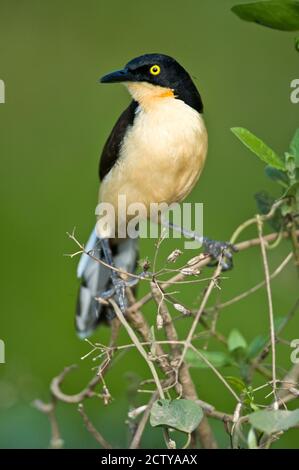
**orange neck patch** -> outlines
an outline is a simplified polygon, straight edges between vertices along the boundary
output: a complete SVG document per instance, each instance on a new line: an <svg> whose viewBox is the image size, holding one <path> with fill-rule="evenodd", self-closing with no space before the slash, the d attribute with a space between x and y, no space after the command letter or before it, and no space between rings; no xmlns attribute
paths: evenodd
<svg viewBox="0 0 299 470"><path fill-rule="evenodd" d="M150 107L156 103L162 98L175 98L173 90L169 88L162 87L145 82L130 82L126 84L129 91L133 98L140 104L144 107Z"/></svg>
<svg viewBox="0 0 299 470"><path fill-rule="evenodd" d="M174 98L175 97L174 93L172 89L166 89L166 90L157 96L160 98L165 98L170 97Z"/></svg>

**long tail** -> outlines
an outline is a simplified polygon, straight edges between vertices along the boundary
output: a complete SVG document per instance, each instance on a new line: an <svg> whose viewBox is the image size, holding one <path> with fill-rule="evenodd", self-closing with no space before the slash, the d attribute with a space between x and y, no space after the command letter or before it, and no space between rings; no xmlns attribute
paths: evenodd
<svg viewBox="0 0 299 470"><path fill-rule="evenodd" d="M99 303L96 299L104 292L108 291L112 288L111 275L111 270L95 260L86 254L82 254L77 270L77 275L81 280L81 285L79 289L75 322L78 335L83 338L89 336L100 323L110 321L114 315L110 308ZM127 271L132 273L135 271L138 257L138 240L134 239L125 239L120 241L112 247L114 265ZM92 251L94 256L99 259L103 259L101 247L101 243L94 229L85 247L86 252Z"/></svg>

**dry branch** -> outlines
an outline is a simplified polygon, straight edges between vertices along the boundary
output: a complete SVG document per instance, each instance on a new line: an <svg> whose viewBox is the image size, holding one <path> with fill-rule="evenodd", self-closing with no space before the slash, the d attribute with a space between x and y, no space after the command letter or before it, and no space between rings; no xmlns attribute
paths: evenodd
<svg viewBox="0 0 299 470"><path fill-rule="evenodd" d="M143 414L140 419L130 445L131 450L140 447L142 438L153 404L157 397L164 398L166 391L175 390L178 398L182 397L195 401L203 408L205 415L197 430L197 435L203 448L216 448L217 444L209 423L207 417L222 420L227 427L231 426L230 434L235 428L238 436L232 436L232 440L238 440L242 424L248 420L248 415L242 416L244 403L216 367L203 355L196 348L193 343L202 333L198 334L197 329L199 324L205 328L205 332L226 344L226 338L216 330L215 325L209 326L203 316L204 313L217 310L217 312L241 300L266 285L269 307L270 329L270 341L264 351L264 356L259 355L251 364L251 376L255 370L269 374L262 362L267 355L270 345L272 349L272 379L270 383L277 398L276 407L284 406L288 401L298 397L297 383L299 378L299 368L296 364L285 377L280 388L277 378L275 350L275 339L273 309L270 280L282 272L294 255L290 253L270 276L266 249L269 243L274 242L280 237L285 239L291 235L287 232L262 236L262 223L273 215L278 206L277 203L266 216L257 216L238 227L233 236L234 241L247 226L257 223L260 237L235 244L236 249L240 252L260 245L266 279L245 292L226 302L218 302L216 306L207 309L207 303L221 272L220 262L217 266L204 291L201 303L194 315L191 327L185 340L179 340L175 322L170 313L167 302L174 303L170 295L165 292L170 286L204 281L203 279L191 280L185 268L176 270L164 269L148 277L127 273L117 268L111 267L120 273L151 284L151 291L137 302L131 289L127 288L129 306L125 318L114 300L109 300L117 317L112 323L111 341L109 347L90 343L92 347L91 353L99 349L104 359L96 374L80 392L70 395L62 391L63 381L76 366L66 367L57 377L53 378L50 388L53 397L51 403L45 404L40 401L35 401L35 407L47 415L51 423L52 433L51 446L58 447L62 445L59 429L55 414L55 408L58 401L79 405L78 410L82 417L88 431L101 446L108 449L112 447L90 421L84 409L84 401L89 398L102 396L94 390L101 381L105 385L103 377L113 362L113 357L118 351L135 348L146 361L152 377L147 383L154 384L156 389L150 390L151 396L147 404L142 407ZM233 414L217 410L214 406L199 399L196 389L184 357L189 348L202 359L217 376L238 402ZM149 325L140 309L150 300L154 300L157 308L159 327L164 329L165 341L155 341ZM192 271L200 270L211 262L210 256L192 258ZM120 324L125 328L132 342L127 345L116 345ZM69 236L80 248L79 253L86 253L84 247L73 234ZM164 281L159 280L161 275L175 272L175 275ZM154 264L155 269L158 252L162 240L159 241L155 255ZM91 252L88 255L98 262L106 264ZM171 446L175 445L169 438L166 431L166 444ZM293 316L298 305L289 313L287 322ZM292 233L293 239L299 237L299 230ZM107 403L107 392L104 391L103 400ZM196 442L193 435L191 442L194 446Z"/></svg>
<svg viewBox="0 0 299 470"><path fill-rule="evenodd" d="M111 444L106 441L106 440L94 426L91 422L87 415L85 411L84 406L81 402L78 406L78 411L82 418L87 430L101 446L105 449L112 449L112 448Z"/></svg>

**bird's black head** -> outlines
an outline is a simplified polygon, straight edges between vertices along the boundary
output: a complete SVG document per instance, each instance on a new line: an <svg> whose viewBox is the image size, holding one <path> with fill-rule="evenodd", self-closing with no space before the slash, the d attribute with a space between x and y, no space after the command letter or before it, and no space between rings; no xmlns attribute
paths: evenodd
<svg viewBox="0 0 299 470"><path fill-rule="evenodd" d="M200 113L204 110L200 95L187 71L174 59L169 56L161 54L145 54L134 59L127 63L124 69L116 71L104 76L100 79L101 83L111 83L146 82L173 91L175 97L180 99Z"/></svg>

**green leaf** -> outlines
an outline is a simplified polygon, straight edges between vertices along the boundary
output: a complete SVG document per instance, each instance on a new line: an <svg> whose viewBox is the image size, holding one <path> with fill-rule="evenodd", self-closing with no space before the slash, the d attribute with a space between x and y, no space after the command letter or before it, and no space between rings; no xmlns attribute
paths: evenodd
<svg viewBox="0 0 299 470"><path fill-rule="evenodd" d="M278 332L285 323L287 321L287 317L283 316L285 317L276 317L274 320L274 326L275 332Z"/></svg>
<svg viewBox="0 0 299 470"><path fill-rule="evenodd" d="M288 197L293 196L291 197L296 197L297 192L299 188L299 181L293 184L287 189L283 195L283 197Z"/></svg>
<svg viewBox="0 0 299 470"><path fill-rule="evenodd" d="M252 428L250 428L247 438L247 442L249 450L250 449L257 449L258 447L258 445L254 429Z"/></svg>
<svg viewBox="0 0 299 470"><path fill-rule="evenodd" d="M297 129L293 138L290 145L290 152L295 158L295 163L297 168L299 168L299 129Z"/></svg>
<svg viewBox="0 0 299 470"><path fill-rule="evenodd" d="M237 329L233 329L230 333L228 339L228 348L230 352L232 352L240 348L242 349L246 349L247 348L247 344L246 341L242 335Z"/></svg>
<svg viewBox="0 0 299 470"><path fill-rule="evenodd" d="M267 1L262 1L251 3L234 6L232 10L237 16L243 20L256 23L270 28L285 31L294 31L299 30L299 1L295 0L271 0Z"/></svg>
<svg viewBox="0 0 299 470"><path fill-rule="evenodd" d="M263 161L269 165L280 170L285 170L285 166L284 163L278 155L260 139L253 134L248 130L244 128L236 127L235 128L231 128L231 130L242 143Z"/></svg>
<svg viewBox="0 0 299 470"><path fill-rule="evenodd" d="M259 408L253 401L252 399L249 405L252 411L254 411L254 412L259 410Z"/></svg>
<svg viewBox="0 0 299 470"><path fill-rule="evenodd" d="M287 177L286 173L273 167L269 165L265 167L265 172L268 177L272 180L278 183L285 188L287 188L289 183L288 177Z"/></svg>
<svg viewBox="0 0 299 470"><path fill-rule="evenodd" d="M283 204L280 208L281 213L283 217L285 217L294 212L294 208L291 200L290 199L283 203ZM289 191L293 189L292 188L291 186L290 190L286 191L286 193L282 196L285 197L288 195L289 195Z"/></svg>
<svg viewBox="0 0 299 470"><path fill-rule="evenodd" d="M178 430L187 433L191 433L197 428L203 417L203 411L201 407L191 400L182 399L174 400L160 399L155 402L151 410L150 418L150 422L153 427L160 426L164 426Z"/></svg>
<svg viewBox="0 0 299 470"><path fill-rule="evenodd" d="M295 40L295 48L299 53L299 37L296 37Z"/></svg>
<svg viewBox="0 0 299 470"><path fill-rule="evenodd" d="M299 409L293 411L279 410L266 410L258 411L249 415L249 421L252 426L259 430L268 434L277 433L275 432L284 431L299 424Z"/></svg>
<svg viewBox="0 0 299 470"><path fill-rule="evenodd" d="M296 182L296 163L295 156L289 153L290 152L285 152L285 166L290 183L291 184L297 183Z"/></svg>
<svg viewBox="0 0 299 470"><path fill-rule="evenodd" d="M242 397L243 404L247 406L250 410L255 411L259 410L259 406L254 403L255 399L253 387L249 385L243 391L243 399Z"/></svg>
<svg viewBox="0 0 299 470"><path fill-rule="evenodd" d="M246 385L243 380L237 377L233 376L226 376L225 378L229 384L233 386L237 391L242 392L246 389Z"/></svg>
<svg viewBox="0 0 299 470"><path fill-rule="evenodd" d="M261 352L266 345L269 341L269 336L266 336L260 335L256 337L255 337L249 345L248 345L246 358L250 359L254 358L259 352ZM276 333L280 331L280 328L284 325L286 321L286 317L276 317L274 320L274 328Z"/></svg>
<svg viewBox="0 0 299 470"><path fill-rule="evenodd" d="M264 336L260 335L260 336L255 337L249 345L247 349L247 358L250 359L254 358L266 345L268 341L268 338Z"/></svg>
<svg viewBox="0 0 299 470"><path fill-rule="evenodd" d="M218 368L230 365L232 365L232 359L225 352L197 350L215 367ZM190 367L205 369L209 369L209 365L197 354L193 350L188 350L185 357L187 362Z"/></svg>
<svg viewBox="0 0 299 470"><path fill-rule="evenodd" d="M273 205L276 201L276 199L275 199L265 191L261 191L257 193L254 195L259 213L264 215L269 213L270 210ZM283 219L280 211L278 210L277 210L272 218L266 222L276 231L279 231L281 228L283 223Z"/></svg>

